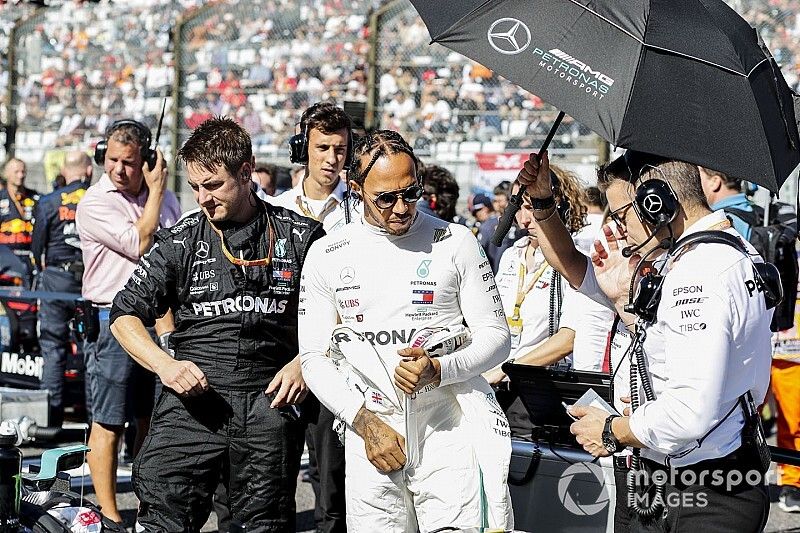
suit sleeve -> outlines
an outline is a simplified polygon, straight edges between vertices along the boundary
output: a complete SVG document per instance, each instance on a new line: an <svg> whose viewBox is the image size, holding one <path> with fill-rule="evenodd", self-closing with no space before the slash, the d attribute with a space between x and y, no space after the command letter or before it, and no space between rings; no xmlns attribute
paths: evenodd
<svg viewBox="0 0 800 533"><path fill-rule="evenodd" d="M121 315L131 315L140 319L144 325L149 327L154 325L156 320L164 316L169 308L175 292L177 277L175 269L177 258L171 257L168 240L156 240L148 252L141 257L136 268L123 289L115 297L110 315L110 322L112 323Z"/></svg>
<svg viewBox="0 0 800 533"><path fill-rule="evenodd" d="M38 270L42 270L42 256L44 255L47 245L47 240L49 232L50 217L48 215L48 210L45 202L40 201L36 203L34 211L34 220L31 247L31 252Z"/></svg>
<svg viewBox="0 0 800 533"><path fill-rule="evenodd" d="M441 365L441 386L465 381L499 365L506 360L510 352L510 335L503 308L489 260L480 245L471 233L467 233L456 248L453 260L458 277L461 312L471 332L472 340L468 346L451 354L438 358Z"/></svg>
<svg viewBox="0 0 800 533"><path fill-rule="evenodd" d="M350 390L343 375L339 371L332 359L327 356L331 333L337 325L338 315L333 291L324 276L325 266L322 254L323 246L318 243L310 248L302 270L299 308L298 309L298 332L299 352L301 356L303 377L311 390L317 397L335 416L351 426L358 412L364 404L364 398Z"/></svg>

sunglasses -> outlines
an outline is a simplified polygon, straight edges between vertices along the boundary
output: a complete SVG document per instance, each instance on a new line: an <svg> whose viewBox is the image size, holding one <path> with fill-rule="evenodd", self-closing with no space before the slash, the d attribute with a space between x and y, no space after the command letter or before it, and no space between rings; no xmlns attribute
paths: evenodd
<svg viewBox="0 0 800 533"><path fill-rule="evenodd" d="M625 219L626 219L628 209L629 209L633 206L633 202L629 202L618 209L609 213L609 218L619 227L626 227Z"/></svg>
<svg viewBox="0 0 800 533"><path fill-rule="evenodd" d="M372 201L380 209L389 209L393 207L401 196L405 204L415 204L423 195L423 188L419 185L416 184L406 188L394 191L389 191L383 192L375 196Z"/></svg>

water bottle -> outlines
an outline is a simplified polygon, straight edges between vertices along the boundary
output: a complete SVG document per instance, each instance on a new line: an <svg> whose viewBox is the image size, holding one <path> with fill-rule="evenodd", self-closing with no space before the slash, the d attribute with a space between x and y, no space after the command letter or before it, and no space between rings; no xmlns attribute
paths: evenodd
<svg viewBox="0 0 800 533"><path fill-rule="evenodd" d="M0 426L0 533L19 532L19 513L20 497L19 482L21 473L22 453L16 445L17 441L17 434L16 429L11 423L4 421Z"/></svg>

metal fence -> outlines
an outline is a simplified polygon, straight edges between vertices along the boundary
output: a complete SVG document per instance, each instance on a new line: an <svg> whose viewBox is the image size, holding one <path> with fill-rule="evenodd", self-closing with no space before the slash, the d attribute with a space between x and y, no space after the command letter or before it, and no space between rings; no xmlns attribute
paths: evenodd
<svg viewBox="0 0 800 533"><path fill-rule="evenodd" d="M367 126L397 129L407 135L423 158L454 168L462 184L469 187L476 171L475 153L525 152L538 146L556 114L553 108L486 69L438 45L429 45L429 34L408 0L217 0L129 0L124 2L68 3L36 12L0 9L0 39L9 41L0 58L0 141L5 130L9 134L3 146L29 163L31 184L46 190L57 169L61 149L78 147L89 151L114 119L132 116L155 128L163 97L168 94L168 112L160 142L171 165L172 186L189 208L192 199L182 189L183 171L174 158L175 149L203 119L218 113L233 116L251 133L258 161L288 165L287 141L306 106L322 99L365 104ZM800 84L800 0L729 0L757 29L778 60L791 87ZM553 154L564 164L583 168L585 177L602 157L604 146L592 132L567 117L552 145Z"/></svg>
<svg viewBox="0 0 800 533"><path fill-rule="evenodd" d="M277 2L270 0L243 0L209 6L184 19L176 30L176 63L178 72L178 142L182 143L194 127L213 115L227 115L236 118L250 133L258 162L288 163L287 142L306 107L320 100L366 100L366 73L367 43L363 36L370 1L352 0L345 5L335 2ZM184 171L179 167L177 173L180 181Z"/></svg>
<svg viewBox="0 0 800 533"><path fill-rule="evenodd" d="M70 2L58 7L42 9L18 23L11 34L9 54L15 59L7 91L10 108L6 122L15 135L8 147L17 156L28 162L32 184L45 191L58 170L58 164L64 148L91 149L114 120L125 117L138 119L153 129L157 122L163 96L170 90L174 73L170 47L170 32L172 23L183 8L179 2L168 0L133 1L122 3L79 4ZM161 146L170 154L169 134L161 138ZM167 132L172 125L166 120Z"/></svg>

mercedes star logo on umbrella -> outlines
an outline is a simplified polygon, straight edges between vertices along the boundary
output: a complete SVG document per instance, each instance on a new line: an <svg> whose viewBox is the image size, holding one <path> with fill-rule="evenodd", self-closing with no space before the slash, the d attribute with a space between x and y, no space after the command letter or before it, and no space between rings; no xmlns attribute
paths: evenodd
<svg viewBox="0 0 800 533"><path fill-rule="evenodd" d="M488 36L489 42L494 49L502 54L509 55L515 55L520 53L527 49L531 42L531 34L529 29L525 24L518 20L513 18L503 18L494 22L491 26L488 32Z"/></svg>
<svg viewBox="0 0 800 533"><path fill-rule="evenodd" d="M793 92L788 86L776 62L755 29L722 0L493 0L412 0L435 42L462 54L534 94L599 134L612 145L685 161L739 177L776 191L800 162L800 144Z"/></svg>

